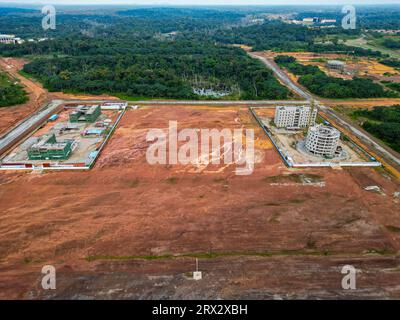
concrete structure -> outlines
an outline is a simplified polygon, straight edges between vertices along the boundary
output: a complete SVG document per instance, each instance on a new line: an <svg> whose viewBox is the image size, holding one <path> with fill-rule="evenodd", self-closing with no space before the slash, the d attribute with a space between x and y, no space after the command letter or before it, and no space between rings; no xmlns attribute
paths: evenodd
<svg viewBox="0 0 400 320"><path fill-rule="evenodd" d="M335 23L338 21L335 19L322 19L321 22L323 24L331 23Z"/></svg>
<svg viewBox="0 0 400 320"><path fill-rule="evenodd" d="M301 20L305 23L311 23L311 24L315 22L315 18L303 18L303 20Z"/></svg>
<svg viewBox="0 0 400 320"><path fill-rule="evenodd" d="M327 62L327 67L331 69L336 70L344 71L345 67L345 63L341 61L333 60L331 60Z"/></svg>
<svg viewBox="0 0 400 320"><path fill-rule="evenodd" d="M107 102L102 104L101 107L102 110L122 110L128 107L128 103L126 102Z"/></svg>
<svg viewBox="0 0 400 320"><path fill-rule="evenodd" d="M28 151L28 158L31 160L63 160L68 159L72 152L72 147L73 141L69 141L57 142L56 138L54 134L48 134L50 135L45 135L40 138L39 142L33 145Z"/></svg>
<svg viewBox="0 0 400 320"><path fill-rule="evenodd" d="M317 125L310 128L306 138L305 145L307 151L311 153L322 157L331 158L335 157L335 155L338 149L338 145L340 138L340 132L335 128L322 125Z"/></svg>
<svg viewBox="0 0 400 320"><path fill-rule="evenodd" d="M86 137L97 136L101 136L105 130L100 128L89 128L81 133L81 135Z"/></svg>
<svg viewBox="0 0 400 320"><path fill-rule="evenodd" d="M16 38L15 35L12 35L0 34L0 43L7 44L17 44L20 39L21 38Z"/></svg>
<svg viewBox="0 0 400 320"><path fill-rule="evenodd" d="M314 125L316 120L317 112L316 107L311 114L311 106L277 106L276 109L274 121L275 125L279 128L296 129L307 127L309 124Z"/></svg>
<svg viewBox="0 0 400 320"><path fill-rule="evenodd" d="M82 122L90 123L94 123L101 114L101 109L99 105L95 105L91 106L78 106L74 111L70 113L69 117L71 123Z"/></svg>

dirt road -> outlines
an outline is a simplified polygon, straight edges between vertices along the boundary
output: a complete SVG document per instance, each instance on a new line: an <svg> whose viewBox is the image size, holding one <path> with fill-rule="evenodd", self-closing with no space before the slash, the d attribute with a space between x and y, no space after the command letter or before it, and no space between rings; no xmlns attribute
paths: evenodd
<svg viewBox="0 0 400 320"><path fill-rule="evenodd" d="M21 70L26 61L21 59L7 58L0 58L0 68L14 78L19 80L27 92L30 100L25 104L9 107L0 108L0 136L6 132L12 127L39 109L49 98L48 92L38 83L22 76L17 72Z"/></svg>
<svg viewBox="0 0 400 320"><path fill-rule="evenodd" d="M263 62L268 68L272 70L279 80L285 85L293 92L297 94L303 98L307 100L309 100L313 98L311 94L305 90L303 89L291 80L289 76L282 70L279 67L274 61L268 58L261 53L253 52L248 52L248 53L251 57L259 60Z"/></svg>

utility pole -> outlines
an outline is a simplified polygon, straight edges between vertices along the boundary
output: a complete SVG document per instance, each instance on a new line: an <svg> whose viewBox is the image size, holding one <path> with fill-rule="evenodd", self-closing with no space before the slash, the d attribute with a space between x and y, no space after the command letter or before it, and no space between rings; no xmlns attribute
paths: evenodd
<svg viewBox="0 0 400 320"><path fill-rule="evenodd" d="M198 258L196 258L196 271L193 272L193 279L197 281L202 279L202 272L198 270Z"/></svg>

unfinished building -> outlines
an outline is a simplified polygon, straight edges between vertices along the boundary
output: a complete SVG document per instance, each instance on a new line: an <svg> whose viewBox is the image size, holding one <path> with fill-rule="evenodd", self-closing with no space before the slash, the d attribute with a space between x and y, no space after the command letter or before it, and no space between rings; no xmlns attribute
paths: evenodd
<svg viewBox="0 0 400 320"><path fill-rule="evenodd" d="M35 143L28 151L28 158L31 160L64 160L68 159L72 152L72 146L75 141L69 140L63 141L58 143L54 134L48 134L50 135L45 135L40 138L39 142Z"/></svg>
<svg viewBox="0 0 400 320"><path fill-rule="evenodd" d="M306 137L305 146L308 152L322 157L329 158L334 158L337 151L340 138L340 132L335 128L322 125L317 125L310 128Z"/></svg>
<svg viewBox="0 0 400 320"><path fill-rule="evenodd" d="M274 121L275 125L279 128L294 129L300 129L308 126L310 124L314 126L318 110L315 108L312 112L310 106L277 106L276 109Z"/></svg>
<svg viewBox="0 0 400 320"><path fill-rule="evenodd" d="M70 113L69 118L71 123L83 122L88 123L94 123L101 114L101 108L98 104L93 106L78 106L75 110Z"/></svg>
<svg viewBox="0 0 400 320"><path fill-rule="evenodd" d="M0 34L0 43L7 44L16 44L21 40L20 38L16 38L16 36L14 35Z"/></svg>
<svg viewBox="0 0 400 320"><path fill-rule="evenodd" d="M331 60L327 62L327 66L329 69L343 71L345 70L345 63L341 61L333 60Z"/></svg>

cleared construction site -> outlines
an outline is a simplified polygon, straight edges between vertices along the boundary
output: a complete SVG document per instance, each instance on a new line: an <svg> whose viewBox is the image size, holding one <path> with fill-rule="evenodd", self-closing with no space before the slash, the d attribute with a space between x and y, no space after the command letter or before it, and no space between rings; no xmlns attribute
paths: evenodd
<svg viewBox="0 0 400 320"><path fill-rule="evenodd" d="M377 167L382 165L365 150L341 132L339 128L332 127L329 121L317 115L317 107L306 106L276 106L276 108L250 108L251 112L265 132L271 140L283 160L288 167Z"/></svg>
<svg viewBox="0 0 400 320"><path fill-rule="evenodd" d="M58 109L58 112L54 113L43 121L13 148L3 155L0 161L0 169L6 170L87 170L91 168L105 144L108 140L125 111L127 106L126 103L106 103L102 104L67 104Z"/></svg>

